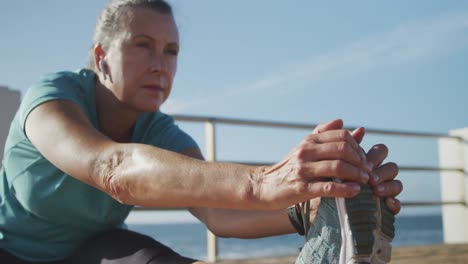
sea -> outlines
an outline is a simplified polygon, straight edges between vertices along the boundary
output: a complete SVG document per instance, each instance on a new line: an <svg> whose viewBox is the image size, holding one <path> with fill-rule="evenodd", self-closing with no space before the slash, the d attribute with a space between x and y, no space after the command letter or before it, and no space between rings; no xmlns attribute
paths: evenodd
<svg viewBox="0 0 468 264"><path fill-rule="evenodd" d="M170 247L180 254L197 259L206 259L207 246L206 239L206 228L203 224L194 222L184 223L131 223L127 223L129 229L146 234L153 237L164 244ZM285 235L266 238L254 239L245 239L223 238L218 238L218 250L220 259L239 259L263 257L282 256L294 255L298 253L304 242L304 238L296 234ZM395 222L396 234L392 244L395 247L436 244L443 243L442 217L439 213L434 215L420 215L398 216Z"/></svg>

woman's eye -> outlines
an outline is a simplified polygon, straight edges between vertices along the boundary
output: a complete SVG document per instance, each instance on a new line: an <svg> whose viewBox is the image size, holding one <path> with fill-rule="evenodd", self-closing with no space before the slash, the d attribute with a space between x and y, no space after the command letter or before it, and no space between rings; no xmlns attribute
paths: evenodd
<svg viewBox="0 0 468 264"><path fill-rule="evenodd" d="M136 43L137 48L138 47L147 48L150 46L149 43L145 42L140 42Z"/></svg>
<svg viewBox="0 0 468 264"><path fill-rule="evenodd" d="M167 49L166 52L168 54L176 56L178 55L178 50L176 49Z"/></svg>

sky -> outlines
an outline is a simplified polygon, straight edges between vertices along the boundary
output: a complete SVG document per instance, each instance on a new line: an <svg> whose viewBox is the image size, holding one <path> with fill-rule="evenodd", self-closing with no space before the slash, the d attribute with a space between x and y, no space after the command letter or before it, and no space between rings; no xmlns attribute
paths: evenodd
<svg viewBox="0 0 468 264"><path fill-rule="evenodd" d="M166 113L315 124L341 117L347 126L389 130L446 133L452 129L468 127L468 108L465 103L468 96L468 1L438 1L434 0L394 1L312 1L246 0L230 1L208 0L172 0L181 40L178 71L171 96L162 109ZM37 1L18 0L4 2L0 11L0 84L23 92L42 75L49 72L78 69L86 65L96 18L107 2L103 0L61 1L57 0ZM310 131L295 131L224 126L217 127L218 158L222 160L250 160L270 162L278 161ZM376 143L386 143L390 148L389 160L405 166L438 166L437 140L368 135L362 144L366 149ZM399 176L406 185L401 200L435 200L440 199L438 173L401 172ZM205 142L202 125L183 124L179 125L191 134L203 149Z"/></svg>

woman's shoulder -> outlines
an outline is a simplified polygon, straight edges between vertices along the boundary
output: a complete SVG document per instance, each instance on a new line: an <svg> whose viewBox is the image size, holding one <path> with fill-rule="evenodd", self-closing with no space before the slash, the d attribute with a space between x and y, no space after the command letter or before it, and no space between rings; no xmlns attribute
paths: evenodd
<svg viewBox="0 0 468 264"><path fill-rule="evenodd" d="M48 73L41 76L39 82L36 84L51 83L68 83L72 84L73 83L77 83L81 84L85 86L89 85L91 81L94 81L95 77L95 73L89 69L83 68L73 71L60 71Z"/></svg>
<svg viewBox="0 0 468 264"><path fill-rule="evenodd" d="M38 81L29 87L26 92L24 100L30 98L34 99L38 97L48 96L52 97L56 96L61 97L87 97L94 91L95 81L95 74L93 71L86 69L80 69L75 71L63 71L48 73L41 76Z"/></svg>
<svg viewBox="0 0 468 264"><path fill-rule="evenodd" d="M39 105L48 101L60 99L71 101L79 105L83 109L91 109L93 104L95 80L95 75L92 71L85 69L81 69L76 71L64 71L49 73L40 77L39 81L38 81L29 87L24 95L20 107L21 119L21 124L23 124L30 112Z"/></svg>

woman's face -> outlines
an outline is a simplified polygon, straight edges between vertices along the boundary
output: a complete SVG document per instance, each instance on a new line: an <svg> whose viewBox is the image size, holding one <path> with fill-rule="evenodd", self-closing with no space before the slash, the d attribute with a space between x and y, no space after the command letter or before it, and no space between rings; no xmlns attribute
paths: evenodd
<svg viewBox="0 0 468 264"><path fill-rule="evenodd" d="M179 51L179 41L177 28L172 15L160 13L151 9L135 8L128 8L122 15L120 19L120 31L111 42L105 56L105 60L111 81L111 90L121 103L137 111L150 112L157 111L170 94L177 66L177 55Z"/></svg>

